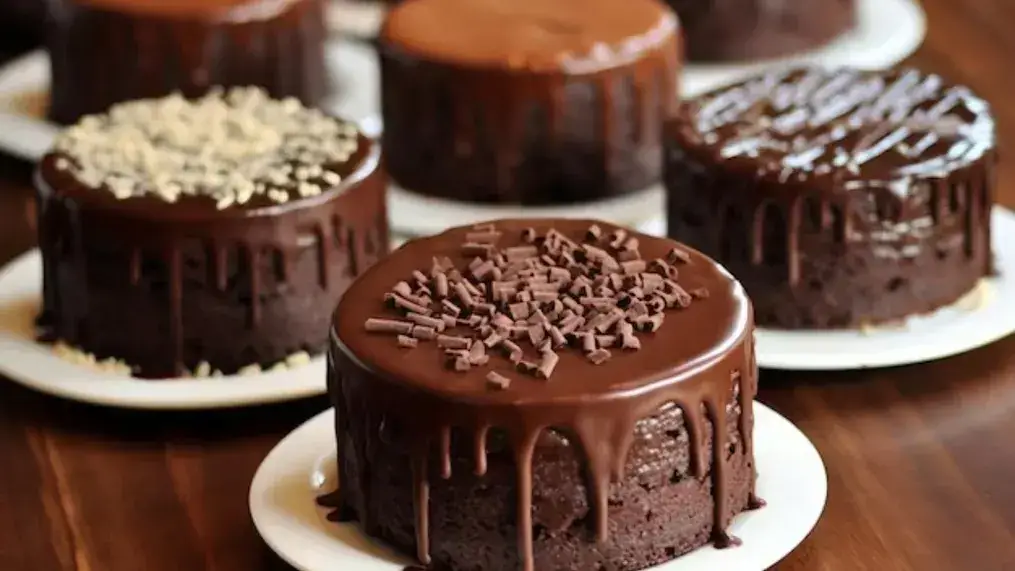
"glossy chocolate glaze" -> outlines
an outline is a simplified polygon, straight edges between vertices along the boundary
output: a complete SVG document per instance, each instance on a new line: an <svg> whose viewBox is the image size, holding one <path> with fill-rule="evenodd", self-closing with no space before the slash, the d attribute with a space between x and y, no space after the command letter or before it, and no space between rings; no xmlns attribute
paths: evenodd
<svg viewBox="0 0 1015 571"><path fill-rule="evenodd" d="M657 182L661 171L660 122L674 112L680 58L679 25L673 13L656 0L623 2L565 0L561 2L490 0L410 0L392 8L381 32L382 103L385 124L384 147L392 177L405 188L425 194L478 202L551 203L577 202L639 190Z"/></svg>
<svg viewBox="0 0 1015 571"><path fill-rule="evenodd" d="M323 50L325 33L322 0L214 0L210 2L184 0L128 2L121 0L51 0L48 36L52 78L50 117L58 123L71 124L84 115L103 112L116 102L163 96L178 91L189 97L201 96L214 86L261 86L276 98L292 96L313 107L327 92Z"/></svg>
<svg viewBox="0 0 1015 571"><path fill-rule="evenodd" d="M690 251L691 262L680 267L680 283L688 288L706 287L712 295L670 315L664 328L644 339L641 351L617 355L596 367L577 351L564 351L551 381L519 377L508 360L495 357L489 367L458 373L445 369L443 350L429 344L407 351L396 347L389 336L365 333L365 320L388 313L382 295L414 270L427 267L433 256L449 256L459 269L472 260L460 250L469 228L458 228L434 237L411 241L362 276L350 287L335 313L329 364L329 388L336 405L339 459L347 457L344 446L357 445L358 472L342 476L346 482L355 482L363 498L356 514L368 534L376 531L370 459L383 442L368 436L385 417L397 418L411 439L417 560L430 563L429 504L431 447L436 447L440 478L451 478L451 432L462 430L474 453L472 469L479 478L487 472L487 437L493 431L503 431L514 459L519 560L524 571L533 571L533 457L543 432L553 428L573 435L583 452L595 533L599 543L608 542L608 500L611 483L622 479L637 424L673 403L683 412L690 441L690 464L695 477L703 478L709 465L702 442L709 422L715 442L712 448L713 540L720 545L729 544L726 463L727 433L727 404L737 395L739 436L746 447L745 458L752 458L752 401L756 388L751 305L739 284L722 268L698 252ZM592 222L579 220L504 220L495 223L504 236L497 246L521 245L521 230L530 226L541 232L551 227L579 242ZM675 244L671 241L633 233L639 239L644 259L662 258ZM484 375L492 369L513 377L509 389L489 391ZM352 508L347 486L339 488L340 502ZM367 425L350 436L350 426ZM599 223L607 233L615 227Z"/></svg>
<svg viewBox="0 0 1015 571"><path fill-rule="evenodd" d="M761 288L741 272L761 267L782 267L782 287L794 289L830 280L813 273L819 240L824 253L836 251L844 260L861 250L870 260L857 265L894 266L916 263L925 266L950 258L952 249L962 250L961 257L972 262L959 283L943 284L945 291L921 293L923 307L879 308L812 326L856 325L928 310L958 298L990 269L989 215L996 158L994 124L988 105L966 88L947 85L940 77L906 69L881 74L849 70L827 71L813 69L771 73L689 103L669 126L670 146L666 172L670 201L670 235L700 248L733 268L755 300L760 324L775 325L757 299ZM733 250L745 250L745 262L733 261ZM938 249L937 261L924 253Z"/></svg>
<svg viewBox="0 0 1015 571"><path fill-rule="evenodd" d="M194 368L197 359L184 360L184 340L201 336L202 323L185 322L184 314L196 301L186 299L184 292L196 282L191 266L207 267L207 285L199 286L223 296L239 287L248 314L247 329L258 332L262 327L262 301L265 296L322 296L334 302L351 279L387 251L384 174L379 170L380 148L362 135L357 153L345 164L331 167L344 176L342 182L319 195L270 205L262 198L221 210L207 196L185 196L171 204L153 195L118 200L110 191L85 187L68 172L55 167L59 154L50 154L42 160L35 180L40 201L39 228L44 267L44 299L40 323L44 337L62 340L92 353L123 358L92 349L90 341L100 329L108 336L106 320L112 317L94 311L89 302L112 279L87 263L98 256L132 286L146 288L143 295L167 313L168 335L154 343L163 349L152 363L135 363L142 377L171 377ZM272 364L255 353L247 363L233 360L222 367L227 374L248 363ZM143 275L154 266L166 281L156 288ZM205 346L227 346L230 338L202 340ZM315 268L311 277L296 271L297 259L303 268ZM122 331L119 335L160 335L156 332ZM274 276L271 284L264 284L266 272ZM310 248L317 252L315 256L303 255Z"/></svg>
<svg viewBox="0 0 1015 571"><path fill-rule="evenodd" d="M699 0L666 0L680 17L686 31L688 59L694 61L753 61L784 56L809 50L830 42L855 26L857 19L857 0L740 0L721 2L711 2Z"/></svg>

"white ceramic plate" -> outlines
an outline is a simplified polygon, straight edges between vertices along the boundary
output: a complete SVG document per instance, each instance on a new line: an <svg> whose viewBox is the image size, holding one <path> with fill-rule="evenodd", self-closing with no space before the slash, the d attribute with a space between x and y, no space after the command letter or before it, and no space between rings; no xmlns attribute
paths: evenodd
<svg viewBox="0 0 1015 571"><path fill-rule="evenodd" d="M268 545L287 562L302 571L401 571L408 561L364 536L354 524L337 524L325 520L326 512L315 505L315 498L338 487L335 460L334 410L329 410L310 420L283 439L268 455L255 474L250 492L249 503L255 526ZM759 477L756 492L769 504L764 508L737 516L729 530L744 541L740 547L721 550L709 546L701 548L672 562L651 569L657 571L761 571L778 562L805 538L819 518L826 500L827 480L822 460L809 440L790 422L760 403L756 403L755 450Z"/></svg>
<svg viewBox="0 0 1015 571"><path fill-rule="evenodd" d="M34 336L34 321L40 307L41 275L41 258L38 250L32 250L11 262L0 271L0 375L41 392L74 400L111 406L147 409L199 409L231 407L290 400L321 394L326 390L324 358L316 357L310 364L293 369L248 376L232 376L198 379L143 380L104 372L88 366L75 364L56 355L50 347L36 342Z"/></svg>
<svg viewBox="0 0 1015 571"><path fill-rule="evenodd" d="M928 315L913 317L898 325L858 330L814 331L792 331L761 329L757 330L757 361L760 367L793 370L843 370L904 365L935 360L966 352L995 342L1015 332L1015 213L996 206L992 213L993 246L998 276L983 280L979 288L955 304ZM665 220L658 218L640 227L642 231L656 235L666 235Z"/></svg>
<svg viewBox="0 0 1015 571"><path fill-rule="evenodd" d="M0 68L0 150L30 161L38 160L50 147L60 128L45 119L49 85L49 68L47 54L39 49L9 62ZM380 133L379 110L379 73L375 52L368 46L358 42L332 39L327 44L326 59L330 72L334 93L322 106L328 110L344 118L359 121L366 134L375 136Z"/></svg>
<svg viewBox="0 0 1015 571"><path fill-rule="evenodd" d="M692 96L736 81L769 65L789 65L807 62L834 66L847 65L872 69L891 66L909 56L922 42L926 29L924 12L916 0L858 0L858 27L822 48L791 57L766 61L717 65L688 65L684 71L682 88L685 95ZM329 23L335 31L363 38L375 37L383 19L385 9L382 3L365 0L332 0L329 11Z"/></svg>

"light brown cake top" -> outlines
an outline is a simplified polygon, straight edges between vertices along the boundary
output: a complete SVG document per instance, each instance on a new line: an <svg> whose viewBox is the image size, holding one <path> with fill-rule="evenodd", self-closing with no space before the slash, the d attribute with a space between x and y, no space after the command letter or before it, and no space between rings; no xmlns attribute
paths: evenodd
<svg viewBox="0 0 1015 571"><path fill-rule="evenodd" d="M381 34L384 43L423 59L481 68L510 68L539 72L587 73L616 66L638 58L645 52L672 37L678 26L677 15L657 0L406 0L389 13Z"/></svg>
<svg viewBox="0 0 1015 571"><path fill-rule="evenodd" d="M360 155L360 136L356 126L306 107L294 99L274 100L259 88L236 88L225 91L214 91L197 100L188 100L179 95L117 104L106 114L88 116L62 133L54 144L55 169L72 175L82 186L112 195L121 200L150 196L172 204L188 197L211 198L219 209L246 204L277 204L318 195L340 184Z"/></svg>

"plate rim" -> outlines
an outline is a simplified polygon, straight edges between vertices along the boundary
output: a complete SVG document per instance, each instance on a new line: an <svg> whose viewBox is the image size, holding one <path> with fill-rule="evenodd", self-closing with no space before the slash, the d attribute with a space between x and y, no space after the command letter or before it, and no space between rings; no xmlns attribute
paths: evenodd
<svg viewBox="0 0 1015 571"><path fill-rule="evenodd" d="M324 571L324 567L308 566L280 545L274 527L284 528L289 532L306 528L287 519L283 524L266 522L271 510L263 511L260 505L273 495L272 480L276 466L283 464L290 469L284 475L301 477L307 484L309 496L313 491L314 468L324 455L334 455L334 408L328 408L304 422L282 438L265 457L255 472L248 491L248 507L255 530L269 548L288 564L304 571ZM765 569L783 559L810 536L824 511L828 496L828 475L823 459L813 443L800 428L774 410L760 402L754 401L756 431L763 422L773 434L769 437L773 456L786 450L788 441L802 460L798 463L780 463L788 470L807 471L815 486L812 492L814 496L805 506L810 511L801 517L800 529L794 531L793 538L759 559L763 559L760 569ZM688 571L695 568L682 569L681 563L694 564L692 556L700 551L724 552L705 546L675 560L649 568L645 571ZM298 449L305 439L305 447L328 444L323 450L313 452ZM384 544L364 537L373 546L385 548ZM759 446L756 438L755 450L765 450L768 446ZM386 564L394 571L398 564ZM295 451L290 455L299 458L290 458L289 448ZM799 505L786 508L801 509ZM742 568L755 571L756 567ZM765 472L766 476L772 473L770 469ZM752 540L747 538L745 545Z"/></svg>
<svg viewBox="0 0 1015 571"><path fill-rule="evenodd" d="M854 329L826 331L816 330L780 330L757 327L756 332L758 366L765 369L791 371L841 371L888 368L937 361L972 351L1001 341L1015 333L1015 295L1006 298L995 291L991 304L971 312L977 314L988 310L1005 309L1013 315L1011 320L993 319L988 321L993 327L976 329L978 334L958 338L959 342L931 352L921 351L920 344L909 344L905 351L882 349L872 352L842 350L841 345L834 351L821 352L820 357L814 357L812 345L815 337L846 333L865 335L872 340L872 346L877 343L878 333L876 329L866 334ZM991 212L993 251L998 267L1003 264L1008 271L1001 275L985 278L996 291L999 283L1005 285L1004 290L1015 289L1015 240L1010 245L1000 239L998 228L1003 226L1015 236L1015 211L996 203ZM661 230L665 236L666 218L665 214L639 226L640 230L657 236ZM951 322L949 329L953 330L969 326L968 318ZM800 344L804 338L808 339L803 348L793 351L778 347L782 345ZM920 341L922 333L918 330L910 332L910 340ZM771 343L778 344L773 350ZM836 342L830 339L827 343Z"/></svg>

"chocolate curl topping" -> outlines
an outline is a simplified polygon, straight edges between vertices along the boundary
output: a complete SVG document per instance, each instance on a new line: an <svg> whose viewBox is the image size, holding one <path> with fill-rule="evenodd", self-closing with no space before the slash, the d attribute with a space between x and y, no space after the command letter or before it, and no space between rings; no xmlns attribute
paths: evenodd
<svg viewBox="0 0 1015 571"><path fill-rule="evenodd" d="M472 260L459 270L448 257L433 257L429 275L415 270L407 280L396 283L384 297L388 305L404 315L406 320L371 318L364 324L367 331L396 335L399 347L414 348L422 341L434 341L443 351L448 368L462 372L489 364L491 357L508 359L521 373L549 380L561 357L556 351L570 347L583 352L590 363L598 365L612 358L608 346L628 351L639 351L643 342L636 334L656 332L663 324L667 308L682 308L709 295L706 288L696 287L689 294L677 281L678 273L673 264L689 263L689 254L677 247L661 259L643 260L638 239L620 228L605 236L597 225L590 226L581 245L554 229L541 236L531 227L521 233L521 245L499 247L503 234L492 224L480 224L467 233L461 252ZM491 389L505 390L511 380L492 371L485 377ZM538 357L526 359L534 350Z"/></svg>
<svg viewBox="0 0 1015 571"><path fill-rule="evenodd" d="M380 318L369 318L365 323L365 329L369 332L401 334L408 334L412 329L414 325L410 322L406 322Z"/></svg>

